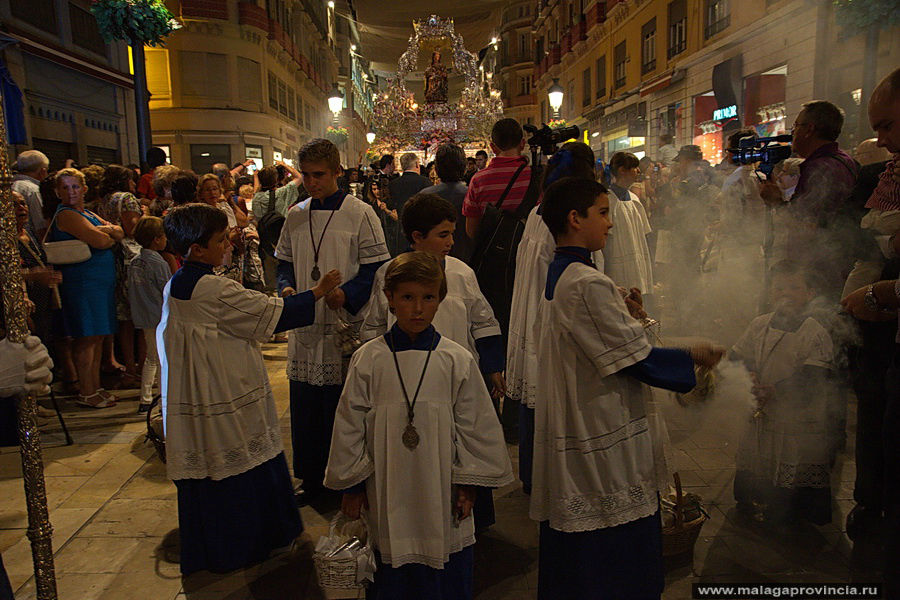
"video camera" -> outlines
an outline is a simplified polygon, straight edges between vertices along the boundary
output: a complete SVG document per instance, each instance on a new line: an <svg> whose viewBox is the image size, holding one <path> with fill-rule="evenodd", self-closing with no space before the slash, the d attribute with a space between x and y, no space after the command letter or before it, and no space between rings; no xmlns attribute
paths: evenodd
<svg viewBox="0 0 900 600"><path fill-rule="evenodd" d="M790 157L792 153L792 148L790 144L793 135L787 134L777 136L762 138L754 136L749 136L739 139L739 148L730 148L726 151L731 152L733 163L742 165L758 163L757 171L764 173L766 177L770 177L775 165L785 159Z"/></svg>
<svg viewBox="0 0 900 600"><path fill-rule="evenodd" d="M544 123L541 128L526 123L522 128L532 136L527 142L534 152L537 147L546 156L552 156L557 150L557 145L565 141L573 138L577 139L580 134L580 129L576 126L571 126L553 129Z"/></svg>

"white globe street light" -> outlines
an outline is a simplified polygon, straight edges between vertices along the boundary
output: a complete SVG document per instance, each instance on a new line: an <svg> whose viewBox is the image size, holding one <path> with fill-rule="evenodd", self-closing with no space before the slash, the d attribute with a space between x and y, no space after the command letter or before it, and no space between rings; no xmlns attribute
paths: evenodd
<svg viewBox="0 0 900 600"><path fill-rule="evenodd" d="M563 104L564 90L559 84L558 78L554 78L551 86L548 91L548 95L550 106L558 118L559 112L562 105Z"/></svg>
<svg viewBox="0 0 900 600"><path fill-rule="evenodd" d="M371 145L374 142L376 135L374 132L370 131L366 134L367 143Z"/></svg>
<svg viewBox="0 0 900 600"><path fill-rule="evenodd" d="M334 115L334 118L337 119L343 107L343 103L344 97L336 84L334 84L333 88L328 98L328 104L329 108Z"/></svg>

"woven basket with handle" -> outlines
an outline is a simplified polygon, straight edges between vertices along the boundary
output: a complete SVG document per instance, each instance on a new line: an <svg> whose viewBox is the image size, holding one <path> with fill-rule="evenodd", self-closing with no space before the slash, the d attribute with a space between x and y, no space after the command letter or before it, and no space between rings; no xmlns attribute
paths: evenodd
<svg viewBox="0 0 900 600"><path fill-rule="evenodd" d="M662 554L666 557L676 556L692 552L704 522L709 518L701 508L699 517L690 521L684 521L684 500L681 482L678 472L673 474L675 483L676 499L674 509L675 520L674 525L667 527L662 527Z"/></svg>

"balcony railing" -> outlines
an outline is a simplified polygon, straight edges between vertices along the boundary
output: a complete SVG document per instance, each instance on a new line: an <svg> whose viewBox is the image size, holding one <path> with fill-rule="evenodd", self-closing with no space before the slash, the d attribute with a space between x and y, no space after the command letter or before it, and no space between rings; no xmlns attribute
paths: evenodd
<svg viewBox="0 0 900 600"><path fill-rule="evenodd" d="M656 67L656 61L657 60L653 59L649 61L642 64L642 75L653 71Z"/></svg>
<svg viewBox="0 0 900 600"><path fill-rule="evenodd" d="M614 81L614 88L617 89L624 86L626 82L626 78L624 76Z"/></svg>
<svg viewBox="0 0 900 600"><path fill-rule="evenodd" d="M705 38L708 39L720 32L726 29L730 24L730 15L728 15L714 22L707 25L705 29Z"/></svg>
<svg viewBox="0 0 900 600"><path fill-rule="evenodd" d="M682 40L677 43L671 46L667 50L667 58L671 59L673 57L685 51L686 47L686 40Z"/></svg>

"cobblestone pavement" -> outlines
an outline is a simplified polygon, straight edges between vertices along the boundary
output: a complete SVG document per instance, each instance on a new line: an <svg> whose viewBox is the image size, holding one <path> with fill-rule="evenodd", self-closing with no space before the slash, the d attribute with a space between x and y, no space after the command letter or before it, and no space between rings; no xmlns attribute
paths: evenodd
<svg viewBox="0 0 900 600"><path fill-rule="evenodd" d="M46 484L52 524L57 580L60 600L176 600L314 599L322 597L309 556L282 554L262 564L224 576L201 573L182 580L178 568L176 491L151 447L143 441L144 421L136 413L135 391L118 393L126 399L115 408L95 412L68 404L63 411L76 444L65 447L62 435L51 427L43 436ZM731 489L734 472L732 443L715 423L704 423L697 413L669 402L664 410L673 444L674 464L687 490L703 497L709 516L691 557L668 569L664 599L690 598L693 582L872 582L878 575L855 566L876 564L873 556L855 556L843 529L844 517L852 506L852 488L855 469L851 452L843 451L834 470L834 519L830 525L819 527L798 525L786 530L746 520L736 511ZM481 600L534 598L537 581L537 525L527 517L528 498L516 483L495 492L497 524L481 536L476 547L475 597ZM18 599L29 600L35 595L19 455L14 447L0 451L0 549ZM288 436L288 387L283 368L285 345L269 345L264 348L286 440ZM337 506L302 507L303 522L313 541L323 534ZM848 431L855 429L851 404ZM509 446L515 460L518 448Z"/></svg>

